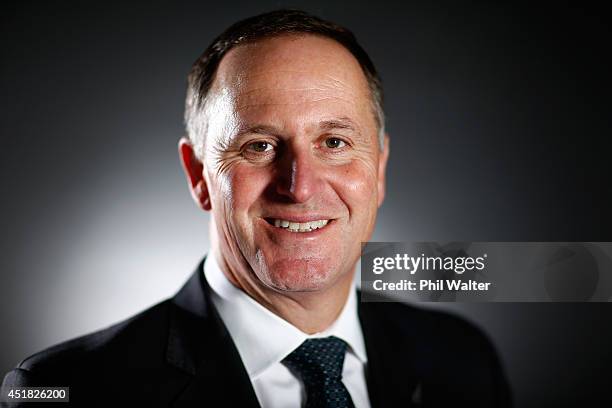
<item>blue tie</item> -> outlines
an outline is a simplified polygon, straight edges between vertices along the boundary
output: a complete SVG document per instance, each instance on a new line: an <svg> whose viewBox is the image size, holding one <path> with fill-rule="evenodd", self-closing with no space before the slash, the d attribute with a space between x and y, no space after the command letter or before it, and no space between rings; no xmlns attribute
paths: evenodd
<svg viewBox="0 0 612 408"><path fill-rule="evenodd" d="M325 338L309 339L305 341L281 362L302 379L306 390L305 408L355 408L348 391L342 382L343 363L348 345L342 340L333 336Z"/></svg>

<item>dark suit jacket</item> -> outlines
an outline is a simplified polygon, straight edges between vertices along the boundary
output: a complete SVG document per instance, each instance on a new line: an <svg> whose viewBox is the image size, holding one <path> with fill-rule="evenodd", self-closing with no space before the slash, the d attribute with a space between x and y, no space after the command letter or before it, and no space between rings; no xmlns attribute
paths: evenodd
<svg viewBox="0 0 612 408"><path fill-rule="evenodd" d="M209 298L210 288L203 277L201 264L176 295L125 321L103 330L57 345L25 359L5 377L3 386L70 386L70 402L88 401L88 405L116 406L131 400L147 401L149 406L246 407L257 407L258 403L251 383L232 340ZM501 407L510 405L509 389L493 347L481 332L458 318L442 313L424 310L395 303L359 303L359 311L368 357L366 377L372 407L440 406Z"/></svg>

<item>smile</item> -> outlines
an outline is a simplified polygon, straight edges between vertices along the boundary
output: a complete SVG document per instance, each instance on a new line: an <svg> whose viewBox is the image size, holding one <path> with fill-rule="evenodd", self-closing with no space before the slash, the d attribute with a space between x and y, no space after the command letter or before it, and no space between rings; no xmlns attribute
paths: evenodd
<svg viewBox="0 0 612 408"><path fill-rule="evenodd" d="M317 220L306 222L295 222L287 220L281 219L266 219L268 223L278 228L286 229L292 232L299 232L297 233L310 232L322 228L328 224L331 221L327 219L321 220Z"/></svg>

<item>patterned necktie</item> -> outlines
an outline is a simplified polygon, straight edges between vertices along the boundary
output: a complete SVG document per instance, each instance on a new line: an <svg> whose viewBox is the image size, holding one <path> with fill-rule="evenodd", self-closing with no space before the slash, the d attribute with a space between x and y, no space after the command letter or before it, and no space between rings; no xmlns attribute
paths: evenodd
<svg viewBox="0 0 612 408"><path fill-rule="evenodd" d="M342 382L342 376L343 366L347 345L344 341L334 336L324 338L308 339L282 361L286 366L302 379L306 390L306 397L305 408L355 408L348 391Z"/></svg>

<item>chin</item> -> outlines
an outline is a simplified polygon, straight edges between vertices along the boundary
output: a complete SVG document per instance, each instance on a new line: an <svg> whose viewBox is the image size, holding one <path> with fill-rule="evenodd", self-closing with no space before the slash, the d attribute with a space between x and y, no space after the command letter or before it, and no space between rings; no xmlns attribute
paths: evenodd
<svg viewBox="0 0 612 408"><path fill-rule="evenodd" d="M276 261L268 267L266 271L261 273L260 280L267 286L274 290L284 292L310 292L321 291L327 289L334 284L338 276L337 269L328 260L312 259L289 259Z"/></svg>

